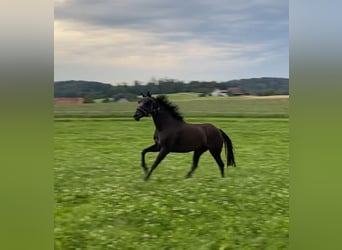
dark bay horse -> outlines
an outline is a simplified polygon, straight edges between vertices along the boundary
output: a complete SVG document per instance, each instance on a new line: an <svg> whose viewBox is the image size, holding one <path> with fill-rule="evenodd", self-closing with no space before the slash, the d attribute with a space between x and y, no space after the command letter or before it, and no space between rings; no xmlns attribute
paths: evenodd
<svg viewBox="0 0 342 250"><path fill-rule="evenodd" d="M222 149L224 143L225 145L227 160L227 166L231 165L236 167L234 157L232 141L222 130L217 128L211 124L192 124L186 123L181 115L179 114L177 106L170 103L164 95L152 97L149 92L138 102L139 104L134 115L134 119L138 121L145 116L152 116L156 129L154 135L154 139L155 143L142 151L142 167L146 175L144 180L148 180L152 173L169 152L182 152L182 153L194 151L192 167L185 177L190 178L197 167L200 156L208 150L211 154L217 163L222 177L224 177L224 164L220 156ZM159 152L157 157L150 170L146 167L145 156L146 152Z"/></svg>

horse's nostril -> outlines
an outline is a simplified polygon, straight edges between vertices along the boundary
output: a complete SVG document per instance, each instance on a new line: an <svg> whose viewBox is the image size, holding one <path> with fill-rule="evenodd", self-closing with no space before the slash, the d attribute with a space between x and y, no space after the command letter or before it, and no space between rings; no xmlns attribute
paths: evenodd
<svg viewBox="0 0 342 250"><path fill-rule="evenodd" d="M135 113L133 117L137 122L140 118L140 115L136 113L136 115Z"/></svg>

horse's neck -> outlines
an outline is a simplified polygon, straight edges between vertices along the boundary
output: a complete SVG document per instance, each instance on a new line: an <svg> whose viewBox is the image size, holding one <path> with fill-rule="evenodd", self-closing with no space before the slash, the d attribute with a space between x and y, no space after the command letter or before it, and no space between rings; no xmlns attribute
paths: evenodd
<svg viewBox="0 0 342 250"><path fill-rule="evenodd" d="M183 121L178 120L172 116L172 115L165 111L161 111L163 112L158 112L157 114L153 115L153 119L156 129L159 131L163 130L167 128L178 126L184 123Z"/></svg>

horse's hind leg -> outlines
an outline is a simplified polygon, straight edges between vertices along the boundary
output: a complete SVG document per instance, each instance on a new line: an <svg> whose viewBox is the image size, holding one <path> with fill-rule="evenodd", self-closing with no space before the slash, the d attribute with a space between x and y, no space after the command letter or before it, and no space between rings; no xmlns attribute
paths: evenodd
<svg viewBox="0 0 342 250"><path fill-rule="evenodd" d="M159 151L159 147L157 143L155 143L155 144L151 146L144 149L141 153L141 165L144 170L145 173L147 173L148 169L146 166L145 158L145 154L148 152L157 152Z"/></svg>
<svg viewBox="0 0 342 250"><path fill-rule="evenodd" d="M202 149L200 150L194 151L193 157L193 161L192 166L189 172L187 173L186 178L190 178L191 177L193 173L196 169L197 168L200 156L208 149Z"/></svg>
<svg viewBox="0 0 342 250"><path fill-rule="evenodd" d="M213 149L211 149L209 150L211 154L217 163L219 167L220 171L222 177L224 177L224 164L221 158L220 153L221 155L221 150Z"/></svg>

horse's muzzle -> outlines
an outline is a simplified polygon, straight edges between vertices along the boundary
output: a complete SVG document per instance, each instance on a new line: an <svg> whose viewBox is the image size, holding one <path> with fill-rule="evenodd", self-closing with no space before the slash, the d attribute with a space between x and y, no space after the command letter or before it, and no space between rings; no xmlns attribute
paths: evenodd
<svg viewBox="0 0 342 250"><path fill-rule="evenodd" d="M137 111L134 115L133 118L137 121L141 120L140 119L141 117L142 119L143 115L141 112Z"/></svg>
<svg viewBox="0 0 342 250"><path fill-rule="evenodd" d="M134 115L135 116L133 116L136 121L137 121L141 120L139 119L145 116L148 116L149 112L148 114L148 111L140 107L138 107Z"/></svg>

